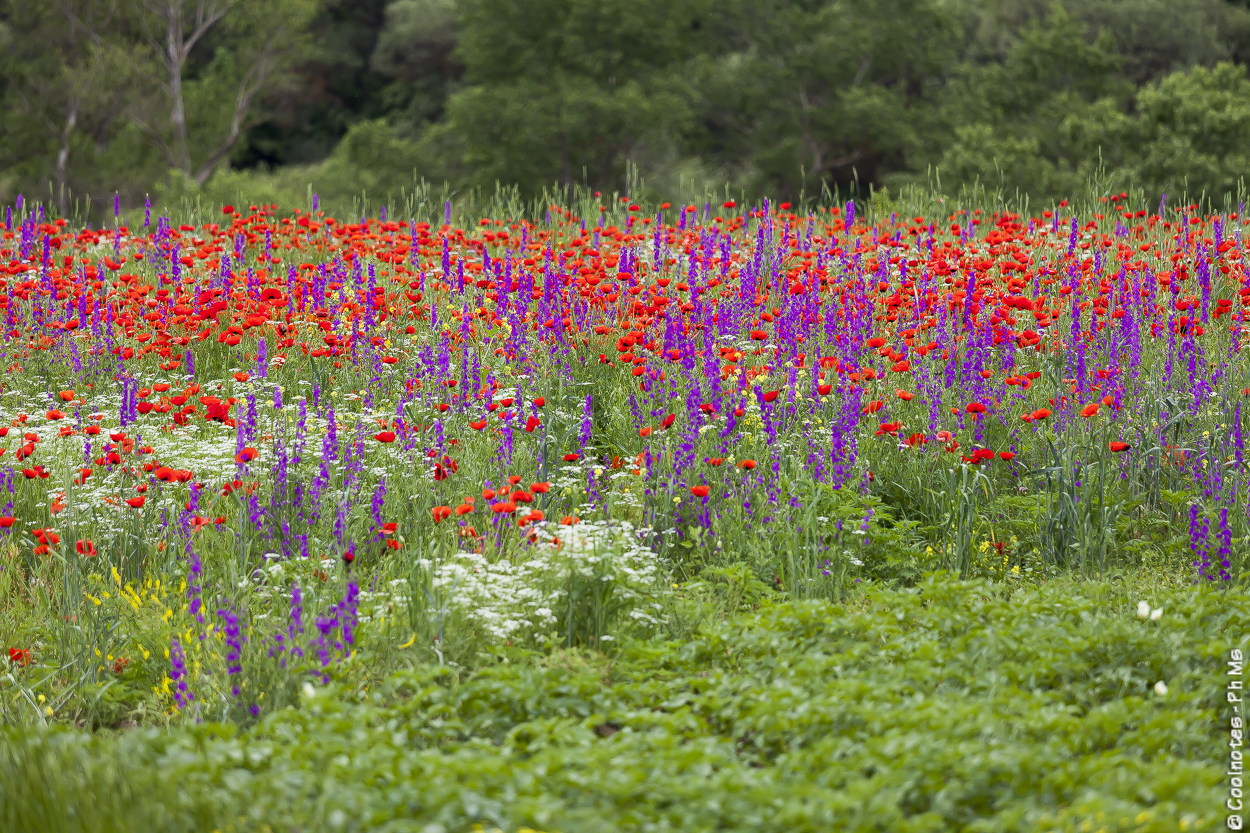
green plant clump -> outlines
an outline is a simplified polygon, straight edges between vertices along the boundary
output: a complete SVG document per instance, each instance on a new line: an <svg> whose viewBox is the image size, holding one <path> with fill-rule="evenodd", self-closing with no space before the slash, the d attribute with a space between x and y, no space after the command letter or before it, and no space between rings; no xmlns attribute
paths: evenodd
<svg viewBox="0 0 1250 833"><path fill-rule="evenodd" d="M1243 591L1158 590L1147 600L1121 582L1054 581L1032 589L956 580L939 573L906 590L872 587L843 603L765 600L680 642L621 640L613 657L574 649L545 655L514 650L473 673L433 665L397 673L369 690L308 685L296 705L277 710L247 730L208 722L164 731L143 728L114 738L58 728L7 728L0 744L0 830L302 830L468 831L478 826L573 831L845 831L1204 830L1222 826L1231 708L1226 699L1229 651L1245 647L1250 597Z"/></svg>

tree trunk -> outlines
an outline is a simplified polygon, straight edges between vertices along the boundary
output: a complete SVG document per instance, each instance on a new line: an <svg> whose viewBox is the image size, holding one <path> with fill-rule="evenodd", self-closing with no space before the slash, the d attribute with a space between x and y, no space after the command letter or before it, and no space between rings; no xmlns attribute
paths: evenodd
<svg viewBox="0 0 1250 833"><path fill-rule="evenodd" d="M60 147L58 151L56 165L56 196L59 214L64 217L67 212L67 205L65 191L67 176L67 168L71 141L78 117L79 101L76 97L70 100L66 121L60 137Z"/></svg>
<svg viewBox="0 0 1250 833"><path fill-rule="evenodd" d="M182 71L186 56L182 44L182 20L175 3L171 3L166 6L167 28L165 62L169 77L169 85L171 101L171 123L174 130L175 160L177 167L190 177L192 171L187 136L186 120L182 86Z"/></svg>

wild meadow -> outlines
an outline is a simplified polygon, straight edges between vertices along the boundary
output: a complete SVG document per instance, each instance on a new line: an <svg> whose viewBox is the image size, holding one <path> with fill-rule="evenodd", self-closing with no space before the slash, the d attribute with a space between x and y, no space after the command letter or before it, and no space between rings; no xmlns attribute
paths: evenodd
<svg viewBox="0 0 1250 833"><path fill-rule="evenodd" d="M929 195L796 204L716 198L685 205L576 189L527 205L505 191L475 205L422 198L356 217L330 217L317 206L240 205L120 212L98 228L71 224L48 205L19 201L4 210L0 289L5 374L0 381L0 825L3 830L754 830L1203 830L1223 825L1228 743L1225 660L1246 642L1250 532L1245 434L1250 387L1243 209L1113 192L1040 208Z"/></svg>

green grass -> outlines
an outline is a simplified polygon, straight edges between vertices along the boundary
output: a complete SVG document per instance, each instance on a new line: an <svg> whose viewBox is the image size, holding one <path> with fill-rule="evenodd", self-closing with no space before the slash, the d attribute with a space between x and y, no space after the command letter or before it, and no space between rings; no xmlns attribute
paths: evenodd
<svg viewBox="0 0 1250 833"><path fill-rule="evenodd" d="M1214 829L1219 823L1228 743L1225 664L1229 649L1246 644L1250 594L1158 582L1055 580L1034 588L958 581L936 575L907 590L869 589L846 602L770 602L703 628L688 641L622 642L611 657L588 652L510 653L474 672L420 664L373 685L305 688L298 705L278 710L247 730L209 723L166 730L144 728L112 736L55 728L7 729L0 747L0 828L7 831L234 830L471 830L476 823L512 830L524 825L554 831L859 831L1158 830ZM1136 615L1141 600L1163 611L1158 621Z"/></svg>

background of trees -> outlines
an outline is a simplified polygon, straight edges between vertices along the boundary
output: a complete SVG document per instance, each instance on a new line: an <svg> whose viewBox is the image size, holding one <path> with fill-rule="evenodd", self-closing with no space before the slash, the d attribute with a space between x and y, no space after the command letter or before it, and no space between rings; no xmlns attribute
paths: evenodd
<svg viewBox="0 0 1250 833"><path fill-rule="evenodd" d="M1180 195L1237 193L1250 166L1250 7L1222 0L904 0L336 0L0 0L0 200L22 193L82 211L89 196L96 213L110 211L115 191L125 207L188 195L302 203L310 183L327 201L394 195L420 178L458 190L515 185L525 197L558 183L622 191L632 170L645 178L650 190L679 200L731 182L735 189L785 198L931 181L950 193L972 183L1048 201L1078 192L1102 163L1121 184Z"/></svg>

